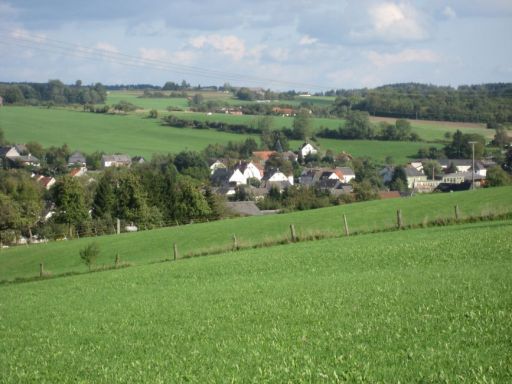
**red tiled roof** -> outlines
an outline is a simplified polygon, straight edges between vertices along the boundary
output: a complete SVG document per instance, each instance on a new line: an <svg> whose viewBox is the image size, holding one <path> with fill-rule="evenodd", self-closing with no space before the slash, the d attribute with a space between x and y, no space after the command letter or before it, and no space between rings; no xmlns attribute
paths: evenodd
<svg viewBox="0 0 512 384"><path fill-rule="evenodd" d="M379 196L382 200L383 199L400 198L401 197L399 192L397 191L383 191L379 192Z"/></svg>
<svg viewBox="0 0 512 384"><path fill-rule="evenodd" d="M48 177L44 176L37 179L37 180L43 187L47 188L49 184L53 181L54 181L53 177Z"/></svg>
<svg viewBox="0 0 512 384"><path fill-rule="evenodd" d="M69 175L73 177L78 174L81 170L80 168L75 168L71 170L69 174Z"/></svg>
<svg viewBox="0 0 512 384"><path fill-rule="evenodd" d="M265 161L267 161L270 157L272 155L277 152L273 151L255 151L254 153L253 151L253 156L260 160Z"/></svg>

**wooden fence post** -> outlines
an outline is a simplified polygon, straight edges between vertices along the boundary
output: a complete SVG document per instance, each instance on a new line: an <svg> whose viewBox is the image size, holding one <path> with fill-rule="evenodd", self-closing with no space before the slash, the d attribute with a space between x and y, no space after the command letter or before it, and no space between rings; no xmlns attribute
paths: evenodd
<svg viewBox="0 0 512 384"><path fill-rule="evenodd" d="M401 209L398 209L397 212L397 228L400 229L403 227L402 213Z"/></svg>
<svg viewBox="0 0 512 384"><path fill-rule="evenodd" d="M40 277L43 277L44 275L44 266L42 262L41 262L39 266Z"/></svg>
<svg viewBox="0 0 512 384"><path fill-rule="evenodd" d="M178 252L178 248L176 243L175 242L173 247L174 253L174 261L176 261L179 256Z"/></svg>
<svg viewBox="0 0 512 384"><path fill-rule="evenodd" d="M293 224L291 224L290 227L291 234L291 238L292 242L295 242L297 240L295 228Z"/></svg>
<svg viewBox="0 0 512 384"><path fill-rule="evenodd" d="M348 236L349 236L349 229L346 216L347 215L343 214L344 226L345 235Z"/></svg>
<svg viewBox="0 0 512 384"><path fill-rule="evenodd" d="M235 251L239 249L238 243L237 239L236 234L233 234L233 251Z"/></svg>
<svg viewBox="0 0 512 384"><path fill-rule="evenodd" d="M116 221L117 219L117 232L116 230L117 235L119 235L121 231L120 221L121 220L117 218Z"/></svg>
<svg viewBox="0 0 512 384"><path fill-rule="evenodd" d="M455 220L458 221L460 216L459 208L458 203L457 206L456 204L454 208L455 212Z"/></svg>

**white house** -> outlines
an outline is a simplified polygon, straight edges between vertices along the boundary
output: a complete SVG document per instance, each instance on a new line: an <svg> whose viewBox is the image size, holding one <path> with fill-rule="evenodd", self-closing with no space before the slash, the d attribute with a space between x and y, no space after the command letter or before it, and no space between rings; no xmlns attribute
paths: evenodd
<svg viewBox="0 0 512 384"><path fill-rule="evenodd" d="M7 163L7 160L14 161L21 156L19 152L17 151L15 147L10 146L6 146L4 147L0 147L0 164L5 163L3 162Z"/></svg>
<svg viewBox="0 0 512 384"><path fill-rule="evenodd" d="M425 182L427 181L427 177L424 173L419 171L415 168L411 167L405 167L404 170L407 180L408 188L414 188L417 181L418 182Z"/></svg>
<svg viewBox="0 0 512 384"><path fill-rule="evenodd" d="M231 174L228 181L229 183L233 183L237 185L247 184L247 178L239 169L235 169Z"/></svg>
<svg viewBox="0 0 512 384"><path fill-rule="evenodd" d="M126 166L130 166L131 164L131 159L128 155L116 154L114 155L102 155L101 161L104 168L113 167Z"/></svg>
<svg viewBox="0 0 512 384"><path fill-rule="evenodd" d="M240 163L240 164L237 168L241 171L246 178L247 179L251 178L255 178L261 181L262 177L263 177L261 169L259 168L251 161L252 162L244 163Z"/></svg>
<svg viewBox="0 0 512 384"><path fill-rule="evenodd" d="M293 185L294 183L293 175L287 176L283 173L280 171L278 170L273 173L270 176L267 180L269 181L267 182L282 182L286 181L290 183L290 185Z"/></svg>
<svg viewBox="0 0 512 384"><path fill-rule="evenodd" d="M352 180L355 179L355 172L349 167L339 167L335 168L335 173L339 180L344 183L348 183Z"/></svg>
<svg viewBox="0 0 512 384"><path fill-rule="evenodd" d="M303 158L310 154L313 155L317 154L318 152L316 148L312 145L308 143L304 143L299 150Z"/></svg>

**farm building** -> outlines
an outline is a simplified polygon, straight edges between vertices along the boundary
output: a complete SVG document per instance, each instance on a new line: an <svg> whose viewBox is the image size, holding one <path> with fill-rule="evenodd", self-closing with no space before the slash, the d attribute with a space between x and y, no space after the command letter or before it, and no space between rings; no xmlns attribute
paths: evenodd
<svg viewBox="0 0 512 384"><path fill-rule="evenodd" d="M113 167L120 167L125 166L129 167L131 164L131 158L127 155L120 154L116 154L114 155L102 155L101 161L102 165L104 168Z"/></svg>

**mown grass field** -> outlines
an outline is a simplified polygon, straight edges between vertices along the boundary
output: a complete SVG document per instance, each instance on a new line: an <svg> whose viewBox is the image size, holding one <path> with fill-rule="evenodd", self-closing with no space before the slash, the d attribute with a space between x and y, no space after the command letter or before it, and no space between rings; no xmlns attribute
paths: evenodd
<svg viewBox="0 0 512 384"><path fill-rule="evenodd" d="M186 149L199 151L205 148L208 144L215 143L225 144L230 141L239 142L251 137L259 141L257 136L233 134L214 131L176 128L161 125L160 119L149 119L138 114L121 115L109 115L86 113L80 110L60 109L50 109L30 107L2 107L0 111L0 125L3 129L8 140L19 143L34 141L40 142L44 146L68 144L72 149L86 152L103 151L107 153L127 153L133 156L140 155L150 158L154 153L176 153ZM388 156L392 156L396 161L405 162L416 154L422 144L407 142L354 141L344 141L320 139L319 142L323 151L330 149L337 153L344 150L357 157L367 156L382 162ZM291 141L291 148L297 150L302 143L298 141ZM291 118L277 117L276 122L284 121L291 124ZM249 116L227 116L233 118L255 119ZM337 120L319 119L334 122Z"/></svg>
<svg viewBox="0 0 512 384"><path fill-rule="evenodd" d="M428 121L424 120L410 120L413 132L417 133L423 141L432 142L447 141L444 134L448 132L452 134L458 129L467 134L479 134L483 136L489 141L493 139L495 131L491 129L486 129L484 124ZM113 104L123 100L131 102L147 110L154 108L163 111L170 105L188 110L188 103L186 99L154 98L138 98L143 92L129 91L114 91L109 93L107 104ZM182 118L203 121L217 121L235 124L239 123L248 124L255 120L255 116L238 116L215 114L208 116L204 113L182 113L172 112ZM333 103L335 98L331 97L298 97L293 100L281 102L297 107L303 102L321 106L328 106ZM231 95L220 92L200 92L205 98L223 101L231 105L241 105L250 104L255 102L238 100ZM345 124L345 120L339 119L315 118L313 124L314 131L322 127L336 129ZM273 120L273 128L278 129L285 127L289 129L292 125L293 118L276 116ZM371 117L371 121L377 124L381 121L385 121L389 123L394 123L395 119L378 117Z"/></svg>
<svg viewBox="0 0 512 384"><path fill-rule="evenodd" d="M165 110L167 106L174 106L188 109L188 102L186 98L140 98L139 96L143 95L143 91L109 91L106 104L115 104L122 100L127 101L140 106L145 109L156 109ZM215 100L235 106L254 104L254 101L239 100L230 93L206 91L190 91L186 94L191 97L196 94L201 94L205 100ZM314 96L304 97L298 96L291 100L275 100L269 101L273 104L283 104L295 106L299 106L303 103L319 106L330 106L334 101L336 97L320 96ZM169 94L168 91L163 93Z"/></svg>
<svg viewBox="0 0 512 384"><path fill-rule="evenodd" d="M38 282L0 286L0 382L76 383L172 383L240 382L297 383L326 382L395 382L504 383L512 381L512 302L510 293L512 289L512 221L498 222L375 234L274 247L70 277Z"/></svg>
<svg viewBox="0 0 512 384"><path fill-rule="evenodd" d="M141 98L142 92L130 92L126 91L122 92L110 91L107 97L106 104L111 105L117 104L121 101L127 101L147 111L148 110L154 109L165 112L168 106L188 109L188 100L185 98Z"/></svg>
<svg viewBox="0 0 512 384"><path fill-rule="evenodd" d="M79 150L89 153L96 151L103 151L107 153L127 153L133 156L140 155L150 158L155 153L177 153L185 149L201 151L209 144L216 143L225 144L231 141L241 141L249 136L218 132L210 130L199 130L175 128L161 125L160 119L150 119L136 115L109 115L88 113L80 111L65 109L49 109L30 107L1 107L0 112L0 124L8 140L17 143L25 143L31 141L37 141L44 146L68 144L73 150Z"/></svg>
<svg viewBox="0 0 512 384"><path fill-rule="evenodd" d="M454 218L454 204L459 204L461 217L484 215L492 213L500 214L512 211L512 187L503 187L481 190L444 194L425 195L408 198L374 201L286 214L233 219L132 233L67 241L53 242L46 244L14 247L0 252L0 280L12 280L18 277L29 277L39 275L39 262L44 262L45 269L55 274L59 274L72 271L82 272L86 270L79 257L79 250L95 240L99 245L101 250L98 265L112 265L116 254L119 253L121 260L139 265L173 258L173 243L177 244L181 256L192 253L230 249L233 234L236 234L240 246L245 247L290 238L289 224L294 224L298 235L303 237L312 235L339 236L343 233L342 216L346 214L351 232L367 232L395 227L396 223L396 210L401 209L403 213L404 225L418 224L442 218Z"/></svg>

